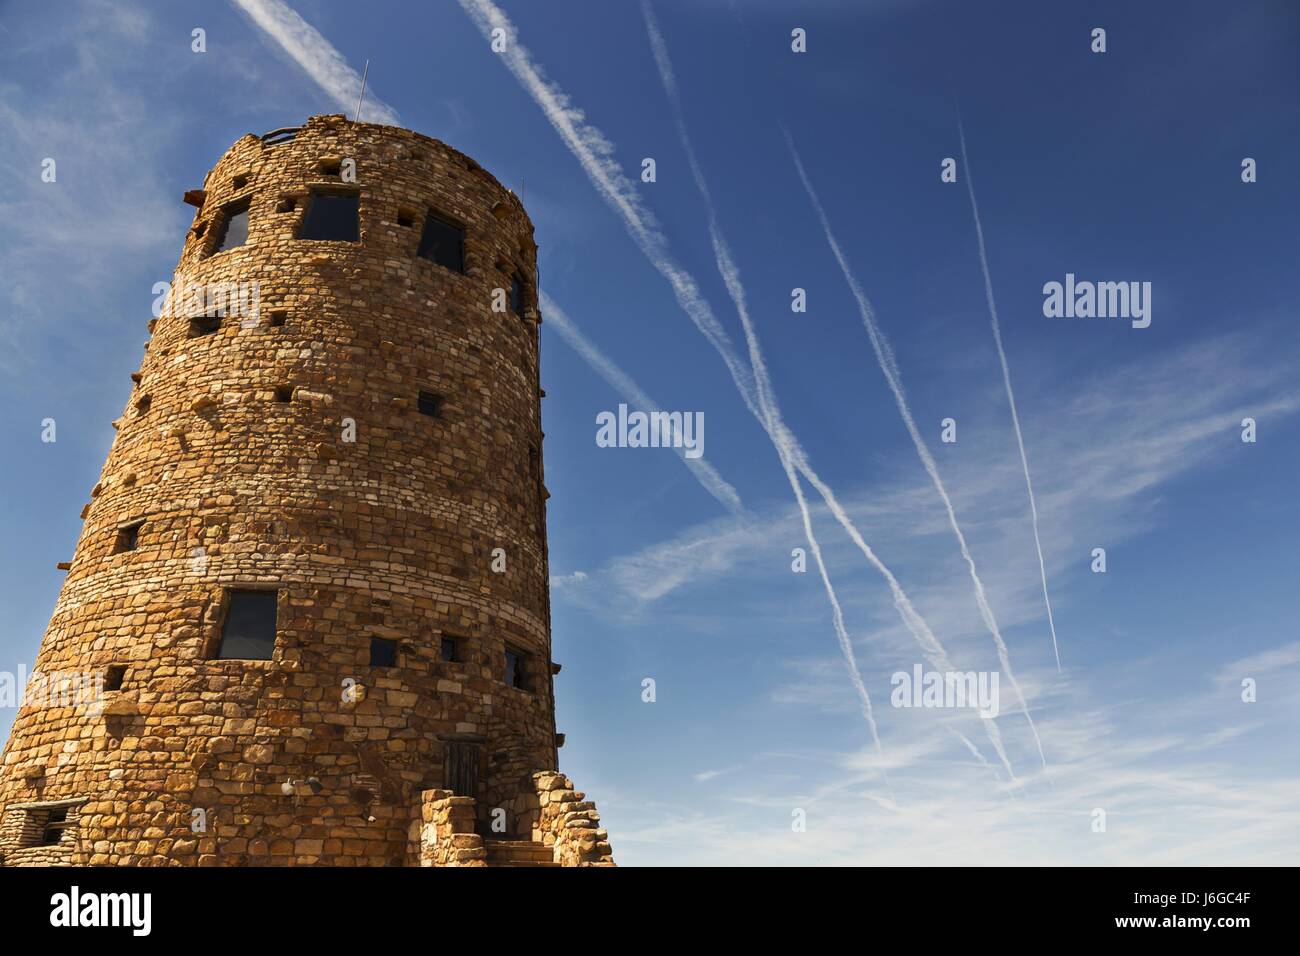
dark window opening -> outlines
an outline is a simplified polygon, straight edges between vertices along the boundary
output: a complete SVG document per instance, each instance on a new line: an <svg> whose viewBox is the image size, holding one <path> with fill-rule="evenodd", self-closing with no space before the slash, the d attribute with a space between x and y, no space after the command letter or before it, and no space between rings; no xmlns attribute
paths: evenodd
<svg viewBox="0 0 1300 956"><path fill-rule="evenodd" d="M359 241L359 195L355 193L336 193L312 192L297 238L305 240L321 240L355 242Z"/></svg>
<svg viewBox="0 0 1300 956"><path fill-rule="evenodd" d="M62 838L63 832L70 824L67 819L68 807L56 807L49 810L40 842L41 846L50 846L59 844Z"/></svg>
<svg viewBox="0 0 1300 956"><path fill-rule="evenodd" d="M418 411L424 415L434 417L439 417L441 412L442 398L436 394L428 391L420 391L418 396L417 405Z"/></svg>
<svg viewBox="0 0 1300 956"><path fill-rule="evenodd" d="M269 132L261 137L261 141L266 145L275 145L292 141L295 137L302 127L295 127L291 128L282 128Z"/></svg>
<svg viewBox="0 0 1300 956"><path fill-rule="evenodd" d="M515 314L522 317L524 310L524 284L520 276L517 274L512 275L509 302L510 310Z"/></svg>
<svg viewBox="0 0 1300 956"><path fill-rule="evenodd" d="M397 221L398 226L406 228L412 227L414 223L414 212L408 209L403 208L398 210Z"/></svg>
<svg viewBox="0 0 1300 956"><path fill-rule="evenodd" d="M221 315L192 317L189 321L188 336L192 338L216 333L219 329L221 324Z"/></svg>
<svg viewBox="0 0 1300 956"><path fill-rule="evenodd" d="M223 211L220 225L221 231L214 244L214 254L244 245L247 241L248 235L248 226L249 204L246 200L230 206Z"/></svg>
<svg viewBox="0 0 1300 956"><path fill-rule="evenodd" d="M120 553L137 550L139 542L139 533L144 521L140 521L118 529L113 553Z"/></svg>
<svg viewBox="0 0 1300 956"><path fill-rule="evenodd" d="M277 403L287 403L291 402L293 394L293 387L288 385L277 386L274 390L274 398Z"/></svg>
<svg viewBox="0 0 1300 956"><path fill-rule="evenodd" d="M235 660L271 660L275 646L278 590L253 591L231 590L229 594L229 601L217 656L218 659Z"/></svg>
<svg viewBox="0 0 1300 956"><path fill-rule="evenodd" d="M147 394L140 397L135 403L136 412L140 415L144 415L149 411L151 404L151 397Z"/></svg>
<svg viewBox="0 0 1300 956"><path fill-rule="evenodd" d="M270 312L270 325L273 327L280 327L284 326L287 318L287 312L283 310L278 310Z"/></svg>
<svg viewBox="0 0 1300 956"><path fill-rule="evenodd" d="M243 189L248 184L249 178L247 175L237 175L232 178L232 188L237 191Z"/></svg>
<svg viewBox="0 0 1300 956"><path fill-rule="evenodd" d="M444 267L460 273L464 273L464 262L463 251L465 232L463 228L440 218L431 213L426 216L417 255Z"/></svg>
<svg viewBox="0 0 1300 956"><path fill-rule="evenodd" d="M341 160L335 159L322 159L317 166L317 171L323 175L328 176L336 176L340 175L341 167Z"/></svg>
<svg viewBox="0 0 1300 956"><path fill-rule="evenodd" d="M103 685L103 691L116 691L120 690L124 681L126 669L125 665L109 665L106 669Z"/></svg>
<svg viewBox="0 0 1300 956"><path fill-rule="evenodd" d="M397 667L397 641L383 638L371 638L370 645L370 666L379 667Z"/></svg>
<svg viewBox="0 0 1300 956"><path fill-rule="evenodd" d="M513 687L526 690L526 656L523 652L507 647L505 651L505 670L503 680L509 685Z"/></svg>
<svg viewBox="0 0 1300 956"><path fill-rule="evenodd" d="M454 636L444 635L441 640L440 651L441 659L445 662L460 662L460 640Z"/></svg>
<svg viewBox="0 0 1300 956"><path fill-rule="evenodd" d="M292 197L281 197L274 210L278 213L286 213L294 211L297 206L296 200Z"/></svg>

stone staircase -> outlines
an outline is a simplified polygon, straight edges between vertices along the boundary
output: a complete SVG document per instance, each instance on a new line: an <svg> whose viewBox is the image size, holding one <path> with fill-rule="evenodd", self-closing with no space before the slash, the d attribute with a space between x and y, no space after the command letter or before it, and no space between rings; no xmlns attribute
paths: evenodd
<svg viewBox="0 0 1300 956"><path fill-rule="evenodd" d="M553 849L541 843L528 840L497 840L487 839L482 843L486 853L486 864L491 867L560 867L559 863L555 862Z"/></svg>

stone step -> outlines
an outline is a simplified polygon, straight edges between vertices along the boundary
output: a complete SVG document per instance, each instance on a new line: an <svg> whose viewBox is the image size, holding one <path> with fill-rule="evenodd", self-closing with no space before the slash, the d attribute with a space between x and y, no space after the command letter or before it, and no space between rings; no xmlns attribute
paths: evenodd
<svg viewBox="0 0 1300 956"><path fill-rule="evenodd" d="M488 864L498 866L555 866L552 848L536 842L525 840L485 840L484 845Z"/></svg>

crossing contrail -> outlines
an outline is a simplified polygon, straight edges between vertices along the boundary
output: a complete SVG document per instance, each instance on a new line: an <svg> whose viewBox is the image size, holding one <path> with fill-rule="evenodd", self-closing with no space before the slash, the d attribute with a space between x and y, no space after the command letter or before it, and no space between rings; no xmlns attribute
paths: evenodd
<svg viewBox="0 0 1300 956"><path fill-rule="evenodd" d="M962 156L961 174L965 177L976 229L979 255L993 334L1000 363L1026 484L1043 593L1058 673L1061 673L1061 663L1051 604L1039 531L1038 515L1022 432L1000 329L1000 325L993 292L983 232L974 190L963 127L959 122L959 133Z"/></svg>
<svg viewBox="0 0 1300 956"><path fill-rule="evenodd" d="M704 202L710 236L717 266L743 327L755 381L756 396L761 410L806 520L807 514L798 480L790 467L791 445L781 420L767 367L747 305L747 298L738 267L722 232L708 185L687 130L679 92L666 44L649 0L642 0L641 5L653 53L691 173ZM984 727L1012 779L1015 775L1006 756L996 724L989 721ZM938 659L946 660L946 654L936 639L931 644L921 643ZM856 664L847 645L845 655L856 680ZM861 543L870 558L870 549ZM887 579L892 579L886 568Z"/></svg>
<svg viewBox="0 0 1300 956"><path fill-rule="evenodd" d="M950 525L968 569L981 617L993 638L1000 663L1013 687L1032 733L1044 768L1046 761L1041 742L1025 698L1012 668L1008 648L1001 634L971 553L955 513L955 508L939 474L936 463L917 427L907 402L901 377L891 345L876 321L874 310L861 285L850 270L847 259L835 238L825 211L807 174L792 137L785 131L786 140L800 178L824 232L827 241L853 295L879 364L894 398L900 415L924 467L945 507Z"/></svg>
<svg viewBox="0 0 1300 956"><path fill-rule="evenodd" d="M592 343L544 291L539 291L539 302L546 320L587 363L612 387L624 397L635 403L642 411L655 412L660 410L659 406L615 363ZM677 453L705 490L733 514L740 515L744 513L744 508L736 489L720 475L716 469L702 458L688 458L680 447Z"/></svg>
<svg viewBox="0 0 1300 956"><path fill-rule="evenodd" d="M498 29L507 40L501 59L543 113L588 176L597 191L621 218L630 236L648 260L670 284L678 304L720 355L744 402L777 447L778 454L809 481L866 557L888 582L896 609L905 625L934 662L947 662L944 651L894 576L862 538L830 490L811 467L801 446L783 423L775 406L760 407L751 368L740 356L689 272L676 263L654 218L645 207L636 188L617 163L611 142L590 123L562 89L548 80L523 45L519 43L512 23L491 0L459 0L460 4L487 39Z"/></svg>

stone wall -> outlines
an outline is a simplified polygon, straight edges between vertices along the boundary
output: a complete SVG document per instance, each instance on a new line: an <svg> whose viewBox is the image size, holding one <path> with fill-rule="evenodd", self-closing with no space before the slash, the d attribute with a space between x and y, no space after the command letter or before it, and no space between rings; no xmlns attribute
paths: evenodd
<svg viewBox="0 0 1300 956"><path fill-rule="evenodd" d="M438 141L401 129L318 115L286 143L240 138L187 199L198 207L172 284L259 283L257 314L226 316L212 334L198 333L193 312L175 301L155 321L108 459L83 512L84 526L35 668L121 679L120 688L83 703L22 707L0 762L0 806L74 798L86 801L67 839L88 864L389 865L405 863L413 809L427 789L443 787L447 742L473 741L482 748L479 813L531 791L530 773L557 766L550 635L536 296L536 253L531 224L516 197L470 159ZM271 660L215 660L231 588L279 590L275 649ZM296 239L313 190L359 192L360 242ZM432 211L465 226L465 273L460 274L416 255L424 218ZM237 202L249 203L248 243L215 252L224 223ZM493 296L517 273L525 278L523 315L492 311ZM503 681L506 644L527 653L523 690ZM370 666L370 639L398 641L397 667ZM436 418L416 410L421 389L442 397ZM135 550L120 550L121 528L141 521ZM443 635L459 639L458 661L440 659ZM356 184L342 183L338 165L356 161ZM13 863L18 846L0 833L0 851ZM491 568L496 548L505 551L505 573Z"/></svg>

